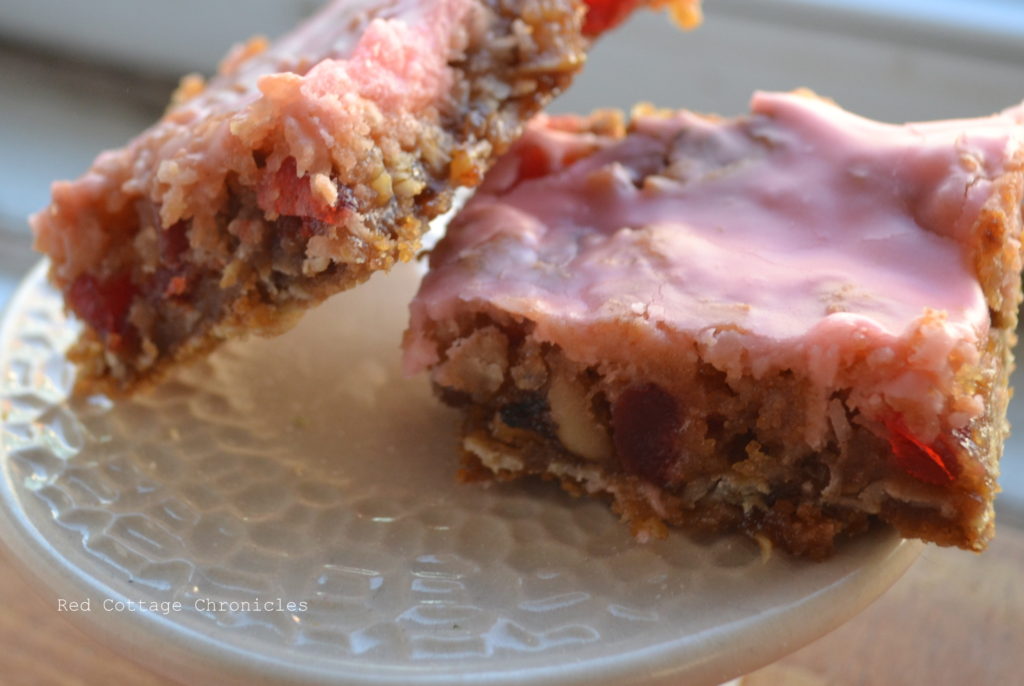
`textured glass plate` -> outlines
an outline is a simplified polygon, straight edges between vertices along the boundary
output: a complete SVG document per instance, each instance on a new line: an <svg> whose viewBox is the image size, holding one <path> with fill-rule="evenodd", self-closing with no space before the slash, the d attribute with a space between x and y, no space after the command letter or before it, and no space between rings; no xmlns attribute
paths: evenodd
<svg viewBox="0 0 1024 686"><path fill-rule="evenodd" d="M44 594L71 619L162 673L190 683L445 684L708 684L721 682L769 662L833 628L881 594L912 563L920 548L882 530L856 542L822 565L772 555L764 560L755 545L734 536L696 542L678 533L652 545L638 545L602 503L571 499L548 485L467 486L455 484L457 417L432 399L425 379L400 376L398 344L418 272L409 265L329 302L283 338L229 344L209 360L182 370L152 393L121 404L99 397L68 400L73 371L62 354L76 333L39 266L27 279L7 312L0 337L0 534Z"/></svg>

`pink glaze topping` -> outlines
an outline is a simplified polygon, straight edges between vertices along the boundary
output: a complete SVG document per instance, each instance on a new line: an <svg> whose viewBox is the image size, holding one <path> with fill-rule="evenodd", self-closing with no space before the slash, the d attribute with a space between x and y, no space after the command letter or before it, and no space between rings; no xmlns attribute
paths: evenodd
<svg viewBox="0 0 1024 686"><path fill-rule="evenodd" d="M1015 116L895 126L859 118L826 101L802 94L755 94L750 117L723 121L681 112L672 116L637 116L632 133L621 141L572 132L574 119L540 119L495 169L450 228L414 303L406 350L407 371L418 372L439 360L438 342L431 339L431 322L443 322L469 310L497 310L535 324L534 336L560 345L570 357L589 364L625 356L662 355L685 342L729 374L760 374L770 369L794 369L817 385L872 385L862 402L910 411L909 404L930 403L929 414L947 410L955 427L980 411L980 398L941 398L963 366L977 361L977 347L990 327L986 300L972 266L973 231L981 211L1021 146L1022 134ZM939 398L920 391L939 388ZM938 427L918 424L926 434Z"/></svg>

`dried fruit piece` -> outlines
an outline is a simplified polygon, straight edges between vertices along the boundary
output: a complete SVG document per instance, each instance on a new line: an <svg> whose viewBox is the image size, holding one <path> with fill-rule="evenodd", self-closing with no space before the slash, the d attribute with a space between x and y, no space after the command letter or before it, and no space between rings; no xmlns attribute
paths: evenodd
<svg viewBox="0 0 1024 686"><path fill-rule="evenodd" d="M265 212L273 212L280 216L294 216L308 218L316 218L321 222L339 222L346 212L351 210L337 195L334 204L329 204L325 201L323 193L314 193L309 175L298 176L296 161L292 156L284 160L276 173L266 178L258 193L258 204Z"/></svg>
<svg viewBox="0 0 1024 686"><path fill-rule="evenodd" d="M130 274L124 272L102 280L88 274L78 277L69 288L67 298L69 306L90 326L104 337L111 348L119 350L128 347L135 338L135 332L128 322L128 314L137 290L132 281Z"/></svg>
<svg viewBox="0 0 1024 686"><path fill-rule="evenodd" d="M936 450L917 439L907 428L902 418L897 416L882 421L890 432L889 441L895 462L904 471L917 480L934 485L946 485L955 480L958 465L950 459L944 457Z"/></svg>
<svg viewBox="0 0 1024 686"><path fill-rule="evenodd" d="M91 326L104 333L119 332L124 328L129 307L134 296L134 288L129 274L122 273L102 281L91 275L82 275L71 285L69 299L76 312Z"/></svg>
<svg viewBox="0 0 1024 686"><path fill-rule="evenodd" d="M534 432L542 436L552 438L555 434L548 420L549 407L545 397L538 393L525 393L518 399L503 406L498 413L502 422L509 427Z"/></svg>
<svg viewBox="0 0 1024 686"><path fill-rule="evenodd" d="M675 398L654 383L627 389L615 402L612 413L613 440L616 451L623 465L627 470L652 480L664 480L669 464L676 458L677 452L676 440L682 426L680 409Z"/></svg>
<svg viewBox="0 0 1024 686"><path fill-rule="evenodd" d="M188 222L180 221L165 230L160 231L159 238L159 246L160 254L164 264L175 266L179 265L183 256L189 248L188 227Z"/></svg>
<svg viewBox="0 0 1024 686"><path fill-rule="evenodd" d="M616 26L626 19L631 12L640 4L642 0L585 0L588 8L583 29L584 35L595 36ZM675 23L684 29L692 29L700 24L702 17L699 0L646 0L645 4L654 7L667 7L670 15Z"/></svg>
<svg viewBox="0 0 1024 686"><path fill-rule="evenodd" d="M518 177L516 181L522 181L536 178L547 175L551 171L552 167L549 158L549 153L543 148L539 146L526 146L523 151L519 161Z"/></svg>

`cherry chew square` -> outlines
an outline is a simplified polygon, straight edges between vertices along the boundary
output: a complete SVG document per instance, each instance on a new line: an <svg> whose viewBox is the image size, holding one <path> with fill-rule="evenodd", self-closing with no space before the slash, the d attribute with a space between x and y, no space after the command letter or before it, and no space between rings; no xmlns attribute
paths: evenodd
<svg viewBox="0 0 1024 686"><path fill-rule="evenodd" d="M556 479L571 492L606 496L640 539L663 535L668 524L708 531L738 531L797 555L824 558L843 540L880 521L927 541L981 551L994 533L993 498L1007 422L1008 384L1021 290L1021 212L1024 110L1017 108L987 118L896 126L863 119L807 92L754 95L751 114L734 120L640 108L627 127L614 111L586 117L540 117L490 173L431 256L430 269L413 304L404 353L409 373L427 369L441 398L464 411L464 475L504 479L532 475Z"/></svg>

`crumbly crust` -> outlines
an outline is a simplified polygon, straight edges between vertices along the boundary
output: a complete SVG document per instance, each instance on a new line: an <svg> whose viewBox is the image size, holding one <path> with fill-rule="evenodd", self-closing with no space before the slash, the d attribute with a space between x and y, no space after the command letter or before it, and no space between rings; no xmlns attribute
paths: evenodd
<svg viewBox="0 0 1024 686"><path fill-rule="evenodd" d="M821 559L830 555L838 541L864 531L875 519L894 525L904 536L981 551L994 533L994 503L998 458L1006 433L1005 408L1008 400L1005 332L994 336L979 372L986 375L987 413L958 434L940 441L944 457L959 470L951 483L930 483L893 458L889 428L845 405L848 389L835 390L827 400L831 420L824 446L811 446L805 441L808 401L807 384L787 373L730 384L722 373L703 362L683 374L687 384L685 420L647 421L631 428L620 416L627 403L639 403L644 413L658 412L657 403L644 402L644 396L664 394L660 385L637 377L621 360L593 368L569 360L559 348L531 340L528 325L503 318L501 325L480 318L464 337L457 339L432 374L438 395L449 404L464 409L462 476L467 480L532 476L556 479L570 494L605 495L640 540L663 536L666 524L703 532L738 530L793 554ZM651 434L672 433L675 450L670 456L649 447ZM622 443L645 446L647 453L634 454Z"/></svg>

